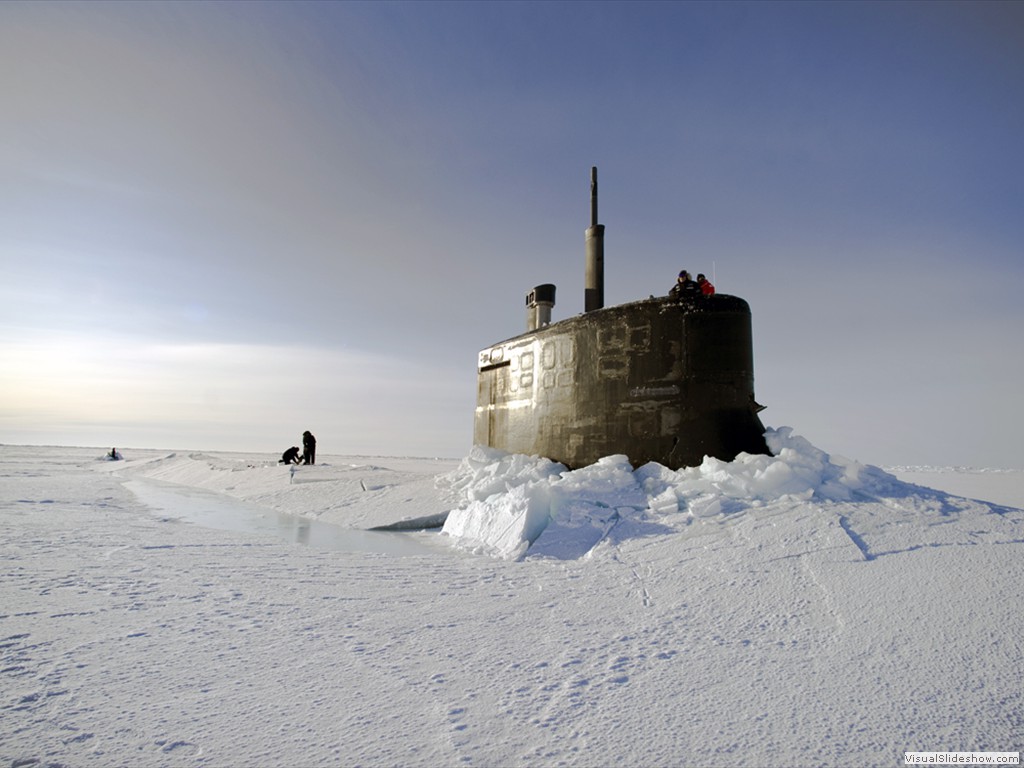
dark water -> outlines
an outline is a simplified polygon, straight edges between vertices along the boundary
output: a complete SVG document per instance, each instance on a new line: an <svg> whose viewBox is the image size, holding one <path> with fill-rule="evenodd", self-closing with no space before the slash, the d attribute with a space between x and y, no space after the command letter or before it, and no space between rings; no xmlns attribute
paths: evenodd
<svg viewBox="0 0 1024 768"><path fill-rule="evenodd" d="M380 532L346 528L303 517L276 512L217 493L147 479L127 481L123 484L143 503L164 515L187 521L208 528L273 536L284 541L333 551L378 553L399 556L432 555L453 552L436 533Z"/></svg>

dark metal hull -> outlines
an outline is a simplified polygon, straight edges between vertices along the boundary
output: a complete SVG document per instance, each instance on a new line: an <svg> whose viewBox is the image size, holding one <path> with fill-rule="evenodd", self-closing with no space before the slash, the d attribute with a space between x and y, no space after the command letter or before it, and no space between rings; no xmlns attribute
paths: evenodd
<svg viewBox="0 0 1024 768"><path fill-rule="evenodd" d="M731 462L740 452L769 454L754 398L751 317L748 302L733 296L717 295L684 300L659 298L595 310L507 340L479 352L478 395L474 426L474 443L516 453L545 456L575 469L595 462L604 455L625 454L636 467L653 460L673 469L699 465L707 455Z"/></svg>

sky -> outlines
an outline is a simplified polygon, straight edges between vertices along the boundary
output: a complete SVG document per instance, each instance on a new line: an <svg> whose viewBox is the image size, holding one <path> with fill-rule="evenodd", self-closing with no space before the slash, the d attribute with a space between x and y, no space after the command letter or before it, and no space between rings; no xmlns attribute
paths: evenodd
<svg viewBox="0 0 1024 768"><path fill-rule="evenodd" d="M599 168L600 220L605 226L605 304L665 294L681 268L710 275L720 291L744 297L752 308L756 393L766 425L791 427L825 450L870 464L1023 467L1024 295L1024 6L1013 3L6 3L0 5L0 443L283 451L309 429L319 438L319 453L460 457L471 447L477 350L525 331L524 295L541 282L559 286L553 320L581 313L590 167Z"/></svg>

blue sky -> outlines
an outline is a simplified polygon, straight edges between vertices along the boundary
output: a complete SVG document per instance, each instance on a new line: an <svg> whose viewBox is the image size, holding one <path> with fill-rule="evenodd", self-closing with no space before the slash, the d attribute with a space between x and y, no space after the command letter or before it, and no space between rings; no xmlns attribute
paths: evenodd
<svg viewBox="0 0 1024 768"><path fill-rule="evenodd" d="M312 429L324 452L464 456L472 438L476 351L525 330L523 295L540 282L559 286L554 319L579 313L583 305L583 231L589 223L589 168L600 168L600 221L606 225L606 303L665 293L680 268L714 274L720 291L747 298L753 311L756 389L766 424L791 427L823 449L869 463L1024 467L1022 383L1024 310L1024 6L1012 3L266 3L0 3L0 260L0 442L279 451Z"/></svg>

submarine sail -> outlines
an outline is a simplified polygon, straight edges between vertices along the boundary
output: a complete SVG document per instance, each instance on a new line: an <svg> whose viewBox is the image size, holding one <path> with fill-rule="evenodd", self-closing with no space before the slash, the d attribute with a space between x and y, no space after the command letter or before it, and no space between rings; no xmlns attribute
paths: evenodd
<svg viewBox="0 0 1024 768"><path fill-rule="evenodd" d="M653 461L674 469L699 465L707 455L731 462L740 452L769 454L754 395L751 313L746 300L725 294L656 298L603 308L603 226L596 221L596 169L592 169L592 220L587 232L586 312L551 324L549 315L554 302L554 285L539 286L527 295L528 332L482 349L478 359L478 393L474 424L474 443L516 453L545 456L575 469L608 455L625 454L635 467Z"/></svg>

